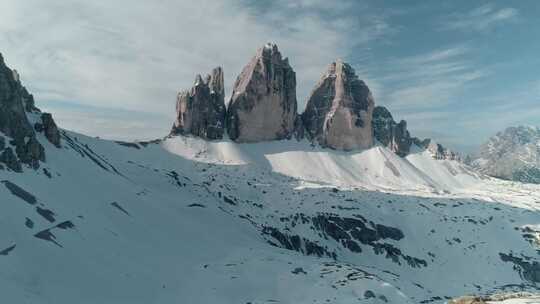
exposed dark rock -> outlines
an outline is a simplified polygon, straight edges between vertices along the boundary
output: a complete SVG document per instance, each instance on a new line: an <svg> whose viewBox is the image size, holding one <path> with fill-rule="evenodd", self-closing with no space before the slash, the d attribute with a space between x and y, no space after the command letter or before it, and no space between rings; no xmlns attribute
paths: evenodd
<svg viewBox="0 0 540 304"><path fill-rule="evenodd" d="M41 119L43 124L43 129L45 136L49 141L50 142L57 147L60 147L60 134L56 124L53 119L51 114L49 113L44 113L41 115Z"/></svg>
<svg viewBox="0 0 540 304"><path fill-rule="evenodd" d="M116 141L114 142L118 144L119 144L119 145L132 148L137 149L141 149L139 145L136 143L132 142Z"/></svg>
<svg viewBox="0 0 540 304"><path fill-rule="evenodd" d="M36 208L36 212L44 218L51 223L55 222L55 213L52 211L48 209L42 208L38 206Z"/></svg>
<svg viewBox="0 0 540 304"><path fill-rule="evenodd" d="M193 204L189 204L188 207L195 207L206 208L206 206L202 204L196 203L191 203Z"/></svg>
<svg viewBox="0 0 540 304"><path fill-rule="evenodd" d="M208 139L222 139L224 134L226 109L224 102L224 80L222 68L218 67L213 70L211 74L204 79L199 75L197 75L194 86L188 91L184 91L178 94L176 107L177 117L172 129L171 134L193 135Z"/></svg>
<svg viewBox="0 0 540 304"><path fill-rule="evenodd" d="M70 137L64 130L61 134L67 146L78 152L81 157L87 157L94 163L101 168L106 171L112 172L121 176L123 176L117 169L102 156L96 153L86 144L82 143L75 137Z"/></svg>
<svg viewBox="0 0 540 304"><path fill-rule="evenodd" d="M56 228L64 230L68 229L72 229L76 227L75 226L71 221L64 221L48 229L45 229L35 234L34 237L51 242L55 244L60 247L63 247L60 243L56 241L56 237L53 233L52 230L56 229Z"/></svg>
<svg viewBox="0 0 540 304"><path fill-rule="evenodd" d="M36 134L34 128L30 123L26 113L37 115L41 112L35 106L33 97L20 82L19 75L15 70L12 70L6 66L2 57L0 54L0 132L12 139L11 143L15 150L7 153L3 153L0 157L0 162L5 163L7 167L14 171L18 172L22 172L22 167L19 163L25 164L35 169L39 167L39 161L45 161L45 150L36 138ZM42 126L46 132L46 136L59 144L59 135L55 124L50 115L46 119L47 124ZM16 152L14 156L12 152Z"/></svg>
<svg viewBox="0 0 540 304"><path fill-rule="evenodd" d="M223 196L223 198L224 202L225 202L231 205L236 205L236 202L232 199L226 196Z"/></svg>
<svg viewBox="0 0 540 304"><path fill-rule="evenodd" d="M515 265L515 269L519 271L521 278L534 283L540 283L540 262L530 259L532 258L521 257L517 257L511 254L499 253L500 259L505 262L510 262Z"/></svg>
<svg viewBox="0 0 540 304"><path fill-rule="evenodd" d="M401 264L400 259L403 259L410 267L426 267L427 263L425 260L403 254L400 249L391 244L380 242L385 239L390 239L398 241L404 238L402 231L396 228L370 222L366 222L362 219L352 218L345 218L330 214L321 214L311 219L316 230L323 232L325 238L329 237L351 251L358 253L362 251L358 243L372 247L376 254L384 254L395 263Z"/></svg>
<svg viewBox="0 0 540 304"><path fill-rule="evenodd" d="M60 247L64 247L61 244L56 241L56 237L51 231L51 229L46 229L41 231L40 231L34 235L34 237L51 242L55 244Z"/></svg>
<svg viewBox="0 0 540 304"><path fill-rule="evenodd" d="M333 252L328 251L327 249L307 239L301 237L297 235L290 235L283 233L277 229L273 227L264 227L262 233L270 236L274 239L280 243L277 244L270 242L272 245L295 251L300 252L306 255L313 255L321 257L326 256L335 259L337 258L337 255Z"/></svg>
<svg viewBox="0 0 540 304"><path fill-rule="evenodd" d="M416 138L412 138L414 144L421 148L425 149L432 154L433 159L444 160L452 160L461 161L461 156L457 153L450 150L430 139L421 140L415 137Z"/></svg>
<svg viewBox="0 0 540 304"><path fill-rule="evenodd" d="M307 104L305 112L301 115L309 139L317 142L324 147L343 150L351 150L371 147L373 143L372 125L371 121L374 106L374 102L371 92L365 83L357 77L353 68L348 64L339 60L330 65L327 72L323 76L312 92Z"/></svg>
<svg viewBox="0 0 540 304"><path fill-rule="evenodd" d="M22 166L19 160L13 151L11 147L7 147L0 155L0 162L4 163L8 168L16 172L22 172Z"/></svg>
<svg viewBox="0 0 540 304"><path fill-rule="evenodd" d="M71 229L75 228L75 226L72 222L68 220L60 223L55 226L57 228L66 230L67 229Z"/></svg>
<svg viewBox="0 0 540 304"><path fill-rule="evenodd" d="M244 68L235 82L226 118L227 129L229 137L236 142L255 142L273 140L290 139L294 134L297 111L296 88L296 76L294 71L290 66L287 58L283 59L281 54L275 44L268 44L258 50L256 55Z"/></svg>
<svg viewBox="0 0 540 304"><path fill-rule="evenodd" d="M129 212L121 206L116 202L112 202L111 205L122 212L123 213L129 216L130 216Z"/></svg>
<svg viewBox="0 0 540 304"><path fill-rule="evenodd" d="M364 294L364 298L367 299L374 298L376 297L374 292L370 290L367 290Z"/></svg>
<svg viewBox="0 0 540 304"><path fill-rule="evenodd" d="M294 137L299 141L305 138L305 128L302 119L301 115L297 115L295 120L294 127Z"/></svg>
<svg viewBox="0 0 540 304"><path fill-rule="evenodd" d="M13 245L7 248L0 251L0 255L7 256L10 252L14 250L16 246L16 244Z"/></svg>
<svg viewBox="0 0 540 304"><path fill-rule="evenodd" d="M30 218L26 218L25 221L25 226L30 229L33 229L34 225L34 223Z"/></svg>
<svg viewBox="0 0 540 304"><path fill-rule="evenodd" d="M374 108L372 124L374 137L383 145L387 147L395 153L402 157L406 156L409 152L412 144L412 139L407 129L407 125L406 121L402 120L398 123L395 122L390 112L384 107L378 106Z"/></svg>
<svg viewBox="0 0 540 304"><path fill-rule="evenodd" d="M14 195L31 205L35 205L37 202L37 200L35 196L23 189L17 185L9 181L5 180L1 181L8 190Z"/></svg>
<svg viewBox="0 0 540 304"><path fill-rule="evenodd" d="M294 274L298 274L302 273L303 274L307 274L307 273L302 267L298 267L291 271Z"/></svg>

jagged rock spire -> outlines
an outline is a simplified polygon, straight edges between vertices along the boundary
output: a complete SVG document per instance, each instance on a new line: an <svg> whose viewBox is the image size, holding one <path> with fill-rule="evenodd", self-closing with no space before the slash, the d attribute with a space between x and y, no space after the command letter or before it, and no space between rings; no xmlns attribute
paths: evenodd
<svg viewBox="0 0 540 304"><path fill-rule="evenodd" d="M256 54L244 68L235 82L227 114L227 129L229 137L233 140L239 142L253 142L286 139L291 138L295 130L295 122L297 115L296 84L296 76L286 57L284 60L276 45L269 43L258 50Z"/></svg>
<svg viewBox="0 0 540 304"><path fill-rule="evenodd" d="M181 134L185 135L189 134L212 140L223 138L226 108L224 102L224 82L223 71L221 67L217 67L208 75L203 79L201 75L197 75L194 86L188 91L183 91L178 94L176 107L177 117L172 129L171 134Z"/></svg>
<svg viewBox="0 0 540 304"><path fill-rule="evenodd" d="M351 150L371 147L373 143L372 125L371 124L374 100L370 91L366 84L357 77L353 68L348 64L339 60L329 65L328 69L310 95L305 111L302 115L302 119L307 132L307 137L323 146L343 150Z"/></svg>

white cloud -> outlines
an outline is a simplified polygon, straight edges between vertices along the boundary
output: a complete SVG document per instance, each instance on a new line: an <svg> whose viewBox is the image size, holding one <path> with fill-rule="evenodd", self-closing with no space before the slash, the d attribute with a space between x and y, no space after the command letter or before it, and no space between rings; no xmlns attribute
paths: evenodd
<svg viewBox="0 0 540 304"><path fill-rule="evenodd" d="M516 18L520 12L517 9L508 7L496 9L492 4L488 4L476 8L467 13L460 13L449 16L442 27L443 29L452 30L460 30L469 31L473 30L478 31L483 31L497 24Z"/></svg>
<svg viewBox="0 0 540 304"><path fill-rule="evenodd" d="M342 5L328 6L328 2L315 0L277 1L268 10L257 10L238 0L218 1L205 0L191 1L120 1L4 0L0 4L0 46L7 63L20 71L23 81L35 95L39 104L40 100L60 100L99 107L118 108L169 115L174 109L176 92L191 86L196 74L208 72L217 65L224 66L226 87L229 92L237 75L258 47L269 41L276 42L297 73L299 103L303 106L305 98L329 63L339 57L346 57L353 46L368 42L388 32L389 28L382 18L367 16L361 20L352 16L337 19L325 18L326 14L342 14L353 1L344 1ZM171 121L163 122L168 128Z"/></svg>
<svg viewBox="0 0 540 304"><path fill-rule="evenodd" d="M382 80L387 83L393 83L393 86L385 86L390 90L380 97L383 103L391 105L392 109L403 110L416 110L443 106L451 103L456 96L477 80L489 75L489 70L479 69L467 59L471 49L463 45L449 48L438 50L411 57L393 60L387 65L392 68Z"/></svg>

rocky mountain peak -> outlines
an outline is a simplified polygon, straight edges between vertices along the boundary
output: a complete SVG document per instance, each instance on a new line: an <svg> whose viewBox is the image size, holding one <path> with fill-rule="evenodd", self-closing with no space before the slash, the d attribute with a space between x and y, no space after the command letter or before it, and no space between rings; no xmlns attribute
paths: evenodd
<svg viewBox="0 0 540 304"><path fill-rule="evenodd" d="M532 183L540 183L540 128L528 126L519 126L515 127L510 127L498 133L481 146L479 156L479 158L473 161L473 165L482 172L489 175L501 178L518 181Z"/></svg>
<svg viewBox="0 0 540 304"><path fill-rule="evenodd" d="M224 82L223 71L221 67L217 67L203 79L201 75L196 76L194 85L189 91L183 91L178 94L176 108L176 119L171 132L172 135L179 134L187 135L189 134L212 140L223 138L225 121L225 116L226 110L224 102Z"/></svg>
<svg viewBox="0 0 540 304"><path fill-rule="evenodd" d="M255 142L272 140L289 139L294 134L297 111L296 88L296 75L287 59L283 59L281 54L275 44L267 44L258 50L256 54L244 68L236 80L233 89L226 120L229 137L233 140L239 142Z"/></svg>
<svg viewBox="0 0 540 304"><path fill-rule="evenodd" d="M50 114L45 113L41 113L39 109L35 107L33 97L20 82L19 74L6 66L3 58L0 53L0 136L1 140L4 144L0 145L0 163L4 164L10 169L17 172L22 171L22 164L26 164L33 168L39 168L39 161L45 161L45 150L37 138L37 132L44 132L45 137L56 146L60 147L60 135L55 123Z"/></svg>
<svg viewBox="0 0 540 304"><path fill-rule="evenodd" d="M322 146L342 150L351 150L371 147L373 143L372 127L371 123L374 106L374 100L370 90L364 82L360 80L351 66L339 59L331 64L311 93L305 111L301 116L308 136L311 140L316 141Z"/></svg>

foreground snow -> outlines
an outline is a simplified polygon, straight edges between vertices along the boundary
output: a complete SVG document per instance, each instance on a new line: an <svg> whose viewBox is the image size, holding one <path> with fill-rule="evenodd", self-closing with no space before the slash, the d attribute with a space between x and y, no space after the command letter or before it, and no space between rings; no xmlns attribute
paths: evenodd
<svg viewBox="0 0 540 304"><path fill-rule="evenodd" d="M320 149L303 142L288 141L240 145L225 141L208 143L194 138L176 137L161 142L124 145L67 132L62 150L47 145L48 160L43 170L18 174L1 171L0 198L0 283L4 288L2 299L21 300L32 303L438 303L464 294L535 289L538 245L534 238L540 219L538 212L540 193L538 186L506 182L485 177L456 162L434 160L421 150L403 159L382 147L351 153Z"/></svg>

